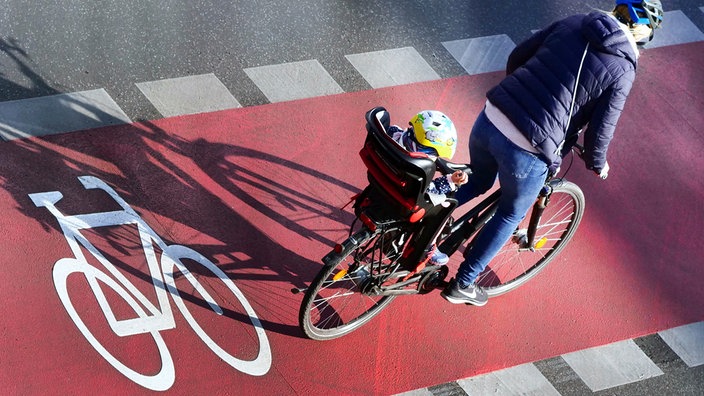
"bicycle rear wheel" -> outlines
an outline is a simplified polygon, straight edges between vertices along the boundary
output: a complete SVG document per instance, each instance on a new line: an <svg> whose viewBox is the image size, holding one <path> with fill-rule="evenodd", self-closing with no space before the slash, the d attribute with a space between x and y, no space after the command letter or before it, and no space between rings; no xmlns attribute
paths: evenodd
<svg viewBox="0 0 704 396"><path fill-rule="evenodd" d="M306 291L299 313L299 325L309 338L317 340L329 340L348 334L368 322L391 302L395 296L378 296L370 291L375 276L380 276L377 268L389 265L395 258L380 254L382 247L389 246L388 233L372 234L367 229L356 233L342 245L346 247L323 267ZM350 244L350 239L357 242Z"/></svg>
<svg viewBox="0 0 704 396"><path fill-rule="evenodd" d="M553 185L553 192L538 224L535 239L535 249L527 249L521 245L524 241L530 219L530 214L521 222L513 235L477 279L476 283L482 286L490 297L500 295L510 291L520 286L535 276L551 262L567 244L573 236L582 218L585 205L584 195L579 187L572 182L562 181Z"/></svg>

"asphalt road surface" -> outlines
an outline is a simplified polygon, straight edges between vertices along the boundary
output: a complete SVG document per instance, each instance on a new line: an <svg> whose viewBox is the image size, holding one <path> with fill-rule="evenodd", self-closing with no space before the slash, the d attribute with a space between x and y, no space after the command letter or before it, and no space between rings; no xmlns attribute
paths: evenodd
<svg viewBox="0 0 704 396"><path fill-rule="evenodd" d="M15 140L3 147L6 162L15 157L19 137L83 130L103 126L115 127L117 137L131 122L164 120L161 126L179 124L173 129L197 142L197 132L168 117L206 114L203 130L217 129L217 122L207 117L208 112L246 108L252 111L241 117L223 113L223 118L237 120L244 130L254 126L249 114L265 114L272 120L262 120L261 125L278 125L272 140L289 138L283 119L296 111L298 100L335 95L350 108L364 108L367 101L385 99L401 109L421 101L407 95L421 95L424 88L444 92L441 84L482 87L496 78L483 76L500 70L508 50L536 30L568 14L611 8L611 1L577 2L544 1L536 2L463 0L426 2L404 1L204 1L174 2L157 0L32 2L7 0L0 13L0 122L4 140ZM644 377L613 388L588 375L600 372L596 366L581 366L574 361L588 361L588 352L547 357L532 363L469 378L456 377L409 388L399 384L389 388L421 394L455 394L522 393L526 388L511 388L527 378L540 378L538 395L554 391L562 395L602 394L607 395L704 395L703 321L693 313L689 326L661 330L618 342L612 351L599 350L602 361L605 353L637 355L644 366L633 364L633 372ZM668 77L676 85L701 85L701 57L689 57L684 49L701 52L704 27L704 2L697 0L665 1L671 24L645 52L644 60L663 57L659 51L672 51L672 59L695 60ZM0 384L15 394L36 393L36 388L8 385L32 379L11 377L21 372L2 362ZM82 113L80 119L55 106L66 101L92 101L92 117ZM3 163L3 184L9 195L18 196L8 182L27 179L17 168ZM81 151L82 144L60 136L48 143L63 147L66 159ZM689 127L701 131L696 114L703 114L701 96L688 102ZM387 64L399 61L407 73L379 72L374 55ZM94 143L86 152L109 157L113 149ZM1 250L16 256L25 242L12 240ZM22 334L13 321L2 322L3 335ZM290 157L275 160L292 168L299 159L297 152L289 152ZM210 154L185 145L178 157ZM47 175L53 175L49 167L71 161L47 160ZM326 234L312 237L320 245L330 242ZM288 78L301 84L277 85L275 81ZM11 361L36 357L12 353ZM107 376L94 380L100 384L116 381ZM295 138L306 139L309 131L304 128ZM170 140L172 148L180 144L181 135ZM469 115L461 115L460 124L470 124ZM474 107L482 93L466 101ZM7 210L23 206L7 200ZM467 48L471 48L472 59L462 58ZM296 359L291 355L279 353L279 359ZM300 105L315 115L315 106ZM82 136L89 142L94 134L89 131ZM59 257L46 257L48 266ZM66 334L85 343L79 334ZM273 108L286 112L278 118ZM153 220L165 213L155 210ZM325 382L311 376L310 383ZM276 327L266 321L264 329ZM27 230L17 235L35 235ZM7 275L1 282L13 283ZM702 306L701 299L689 303ZM678 219L687 223L687 214ZM410 367L416 362L400 362ZM203 122L195 115L193 123Z"/></svg>

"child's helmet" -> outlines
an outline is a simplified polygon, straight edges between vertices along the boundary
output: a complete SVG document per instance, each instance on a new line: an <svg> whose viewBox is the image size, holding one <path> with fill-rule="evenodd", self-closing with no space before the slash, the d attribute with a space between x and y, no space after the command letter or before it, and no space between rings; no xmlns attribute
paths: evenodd
<svg viewBox="0 0 704 396"><path fill-rule="evenodd" d="M457 141L457 133L454 124L446 115L441 112L433 110L425 110L415 115L409 122L412 128L413 136L417 144L419 145L418 150L433 155L449 159L453 157L456 149Z"/></svg>
<svg viewBox="0 0 704 396"><path fill-rule="evenodd" d="M627 6L629 15L632 23L646 25L653 29L660 27L664 14L662 5L660 0L616 0L616 6L623 5Z"/></svg>

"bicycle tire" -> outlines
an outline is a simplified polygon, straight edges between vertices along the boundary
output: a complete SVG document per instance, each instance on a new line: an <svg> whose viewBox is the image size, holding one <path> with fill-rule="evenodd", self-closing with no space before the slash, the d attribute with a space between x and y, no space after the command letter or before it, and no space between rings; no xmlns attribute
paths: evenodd
<svg viewBox="0 0 704 396"><path fill-rule="evenodd" d="M394 295L380 296L374 296L362 293L360 286L363 282L364 268L368 268L369 262L380 249L374 248L383 234L374 234L365 229L356 233L341 246L348 246L325 264L308 288L303 299L299 313L299 323L302 330L309 338L322 341L337 338L352 332L369 321L383 310L394 299ZM352 274L347 272L349 268L357 268ZM347 294L339 294L340 291Z"/></svg>
<svg viewBox="0 0 704 396"><path fill-rule="evenodd" d="M526 230L531 215L526 216L512 236L477 279L476 283L485 289L489 297L495 297L513 290L526 283L544 269L564 248L574 235L584 213L585 203L583 192L576 184L566 181L559 181L554 183L550 201L546 207L538 225L535 239L537 248L533 249L521 248L520 243L521 234Z"/></svg>
<svg viewBox="0 0 704 396"><path fill-rule="evenodd" d="M194 250L182 245L170 245L164 249L162 257L162 269L166 286L176 305L190 326L202 341L221 359L234 368L246 374L257 376L265 375L270 369L272 362L271 348L268 339L261 323L253 308L244 295L229 277L219 268L207 258ZM193 298L197 293L211 309L216 315L223 315L223 310L198 280L183 263L181 259L189 259L199 264L214 275L214 279L219 279L236 298L248 317L256 332L256 338L259 348L256 358L247 360L237 358L220 346L201 326L194 317L184 302L176 284L175 267L186 279L192 288Z"/></svg>

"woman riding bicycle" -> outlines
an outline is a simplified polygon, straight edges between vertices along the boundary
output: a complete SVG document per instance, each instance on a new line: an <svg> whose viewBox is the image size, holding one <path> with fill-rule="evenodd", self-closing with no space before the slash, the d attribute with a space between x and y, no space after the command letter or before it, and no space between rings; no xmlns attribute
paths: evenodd
<svg viewBox="0 0 704 396"><path fill-rule="evenodd" d="M499 84L488 92L486 105L474 125L470 136L469 147L473 173L466 184L455 195L461 205L491 188L498 176L502 192L497 212L476 237L473 247L466 255L456 275L441 295L451 303L467 303L483 307L489 296L475 280L510 237L535 200L549 172L556 172L563 156L577 140L579 132L585 125L584 158L587 166L603 179L608 175L607 150L634 79L639 54L637 46L652 39L653 32L662 22L663 10L659 0L616 0L616 7L612 13L594 12L587 15L572 16L554 23L517 46L508 58L507 75Z"/></svg>

